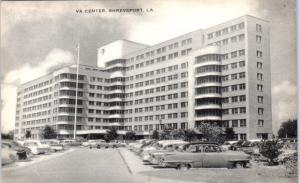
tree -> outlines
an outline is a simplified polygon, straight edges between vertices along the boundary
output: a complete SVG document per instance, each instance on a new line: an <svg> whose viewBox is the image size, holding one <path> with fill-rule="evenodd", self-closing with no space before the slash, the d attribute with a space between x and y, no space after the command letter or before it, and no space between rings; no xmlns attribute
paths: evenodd
<svg viewBox="0 0 300 183"><path fill-rule="evenodd" d="M233 129L233 128L226 128L224 132L225 138L227 141L235 139L234 138L235 133Z"/></svg>
<svg viewBox="0 0 300 183"><path fill-rule="evenodd" d="M174 140L180 139L184 139L185 137L185 131L182 129L175 129L176 130L172 130L170 133L171 139L176 139Z"/></svg>
<svg viewBox="0 0 300 183"><path fill-rule="evenodd" d="M31 131L29 129L27 132L26 130L25 137L26 138L30 138L31 136Z"/></svg>
<svg viewBox="0 0 300 183"><path fill-rule="evenodd" d="M274 159L275 160L280 154L280 150L279 152L280 146L277 140L269 140L267 141L263 141L260 145L259 150L262 156L268 158L268 164L270 165L274 165L275 163Z"/></svg>
<svg viewBox="0 0 300 183"><path fill-rule="evenodd" d="M156 130L154 130L152 134L152 138L158 140L159 138L159 132Z"/></svg>
<svg viewBox="0 0 300 183"><path fill-rule="evenodd" d="M124 137L126 141L127 140L135 140L136 138L136 133L132 131L130 131L126 133Z"/></svg>
<svg viewBox="0 0 300 183"><path fill-rule="evenodd" d="M57 137L57 133L55 131L51 126L47 125L46 125L42 132L42 135L44 139L53 139Z"/></svg>
<svg viewBox="0 0 300 183"><path fill-rule="evenodd" d="M104 135L104 139L107 141L115 140L118 136L116 128L111 128L111 129L107 131L108 132Z"/></svg>
<svg viewBox="0 0 300 183"><path fill-rule="evenodd" d="M163 131L159 133L159 139L162 140L167 140L171 139L171 130L168 129L164 129Z"/></svg>
<svg viewBox="0 0 300 183"><path fill-rule="evenodd" d="M282 123L280 128L278 132L278 136L281 138L297 138L297 119L293 119L295 120L289 120L285 122Z"/></svg>
<svg viewBox="0 0 300 183"><path fill-rule="evenodd" d="M202 123L197 127L198 129L206 140L208 141L215 142L221 144L225 141L223 134L223 129L215 123L216 124L206 123Z"/></svg>
<svg viewBox="0 0 300 183"><path fill-rule="evenodd" d="M184 130L184 140L187 141L192 141L196 139L197 137L197 135L195 131L190 129L186 130Z"/></svg>

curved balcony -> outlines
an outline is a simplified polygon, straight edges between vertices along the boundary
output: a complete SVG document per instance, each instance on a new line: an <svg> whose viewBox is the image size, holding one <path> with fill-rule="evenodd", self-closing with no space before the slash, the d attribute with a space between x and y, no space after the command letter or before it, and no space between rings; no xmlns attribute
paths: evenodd
<svg viewBox="0 0 300 183"><path fill-rule="evenodd" d="M108 102L121 102L125 100L124 98L117 97L115 98L108 99L107 103Z"/></svg>
<svg viewBox="0 0 300 183"><path fill-rule="evenodd" d="M111 106L113 107L109 107L108 110L123 110L124 107L120 106Z"/></svg>
<svg viewBox="0 0 300 183"><path fill-rule="evenodd" d="M117 89L109 91L110 94L117 93L124 93L125 91L120 89Z"/></svg>
<svg viewBox="0 0 300 183"><path fill-rule="evenodd" d="M199 105L195 106L194 110L195 109L196 110L211 109L221 109L222 108L221 105L215 104L202 104L204 105Z"/></svg>
<svg viewBox="0 0 300 183"><path fill-rule="evenodd" d="M201 77L213 75L212 76L214 75L219 76L223 75L220 73L222 72L214 71L209 71L207 72L199 73L195 74L195 77Z"/></svg>
<svg viewBox="0 0 300 183"><path fill-rule="evenodd" d="M124 73L121 71L115 71L117 72L113 72L110 76L110 78L124 77L125 77L125 73Z"/></svg>
<svg viewBox="0 0 300 183"><path fill-rule="evenodd" d="M116 122L112 123L108 123L108 126L123 126L123 123L119 122Z"/></svg>
<svg viewBox="0 0 300 183"><path fill-rule="evenodd" d="M221 120L221 116L207 115L209 116L195 116L195 121L207 121L210 120L208 121L213 120L211 121L216 120Z"/></svg>
<svg viewBox="0 0 300 183"><path fill-rule="evenodd" d="M108 115L109 120L110 119L115 118L123 118L123 115L119 114L115 114L111 115Z"/></svg>
<svg viewBox="0 0 300 183"><path fill-rule="evenodd" d="M110 69L117 67L125 67L125 64L119 63L112 65L104 68L107 70Z"/></svg>
<svg viewBox="0 0 300 183"><path fill-rule="evenodd" d="M211 60L213 61L208 61L200 63L197 63L193 66L196 68L209 65L221 65L221 62L219 61Z"/></svg>
<svg viewBox="0 0 300 183"><path fill-rule="evenodd" d="M221 96L221 94L219 93L209 93L205 94L195 94L195 99L206 98L220 98Z"/></svg>
<svg viewBox="0 0 300 183"><path fill-rule="evenodd" d="M222 82L204 82L206 83L196 84L195 83L195 88L203 87L214 86L222 86L221 83Z"/></svg>
<svg viewBox="0 0 300 183"><path fill-rule="evenodd" d="M117 81L113 82L111 82L106 85L110 86L123 86L125 82Z"/></svg>
<svg viewBox="0 0 300 183"><path fill-rule="evenodd" d="M73 130L57 130L57 134L60 135L68 135L73 134Z"/></svg>

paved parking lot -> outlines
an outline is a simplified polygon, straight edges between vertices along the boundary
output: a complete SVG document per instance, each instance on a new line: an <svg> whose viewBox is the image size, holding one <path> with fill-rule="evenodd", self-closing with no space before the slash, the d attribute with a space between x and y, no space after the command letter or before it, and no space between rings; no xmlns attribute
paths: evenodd
<svg viewBox="0 0 300 183"><path fill-rule="evenodd" d="M192 169L188 171L180 171L170 168L155 168L150 165L144 165L138 156L125 148L113 149L91 149L81 147L74 148L64 152L38 156L31 161L27 162L22 162L6 167L2 168L2 182L9 183L30 183L34 182L51 183L93 183L97 182L104 183L138 183L142 182L157 183L181 183L194 182L203 183L228 182L232 183L255 182L275 182L286 183L297 182L297 177L289 178L285 177L283 167L277 167L256 166L246 169Z"/></svg>

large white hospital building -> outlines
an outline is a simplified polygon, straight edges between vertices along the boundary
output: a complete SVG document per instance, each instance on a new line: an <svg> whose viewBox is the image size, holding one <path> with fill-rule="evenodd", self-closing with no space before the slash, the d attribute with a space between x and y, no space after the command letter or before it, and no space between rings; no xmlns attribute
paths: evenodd
<svg viewBox="0 0 300 183"><path fill-rule="evenodd" d="M98 55L97 66L79 65L77 120L77 135L102 134L108 129L113 126L119 129L119 133L125 133L125 131L135 131L139 135L149 135L153 130L165 127L177 129L183 129L194 128L202 122L213 122L225 127L233 127L238 139L272 138L270 51L269 23L261 19L246 15L206 29L201 29L152 46L125 40L118 40L98 48ZM76 76L77 64L54 71L49 74L26 83L18 87L15 132L16 138L24 138L25 132L30 130L33 138L39 138L41 129L46 125L54 126L60 136L73 137L76 87Z"/></svg>

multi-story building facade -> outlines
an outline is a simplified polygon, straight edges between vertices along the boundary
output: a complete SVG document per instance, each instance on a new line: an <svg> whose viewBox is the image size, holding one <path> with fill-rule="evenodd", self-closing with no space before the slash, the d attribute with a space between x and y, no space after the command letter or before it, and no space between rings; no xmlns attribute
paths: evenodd
<svg viewBox="0 0 300 183"><path fill-rule="evenodd" d="M114 126L123 131L134 131L142 135L149 135L155 129L159 130L166 127L177 129L196 128L200 123L207 122L215 123L224 127L233 127L238 139L270 138L272 134L271 93L269 31L269 25L267 21L247 15L206 29L201 29L152 46L146 45L125 40L119 40L103 46L98 49L98 56L97 67L79 65L77 123L77 134L81 135L93 133L105 133L105 129ZM37 137L40 130L47 124L54 126L60 135L72 136L74 123L76 78L76 66L71 66L56 71L48 75L24 84L18 89L16 127L16 135L19 139L24 136L26 130L35 130Z"/></svg>

